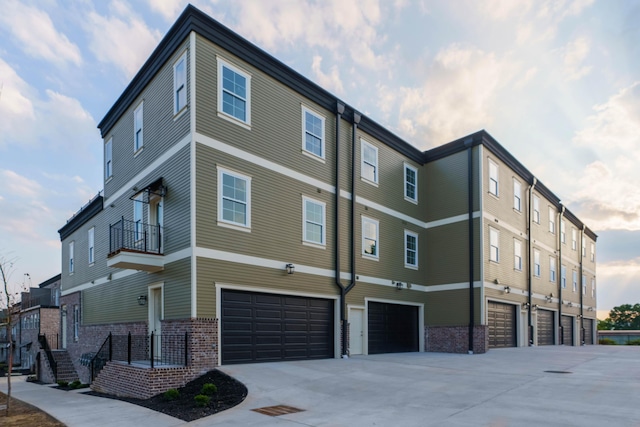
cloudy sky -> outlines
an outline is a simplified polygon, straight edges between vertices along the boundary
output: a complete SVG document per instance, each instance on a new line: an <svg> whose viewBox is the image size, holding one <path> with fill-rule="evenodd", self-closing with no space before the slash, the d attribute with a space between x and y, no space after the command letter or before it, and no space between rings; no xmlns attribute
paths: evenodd
<svg viewBox="0 0 640 427"><path fill-rule="evenodd" d="M428 149L484 128L521 161L598 235L597 287L600 319L615 305L640 302L640 25L640 1L622 0L419 0L220 1L194 0L193 4L423 150ZM3 0L0 27L0 254L17 259L13 280L22 284L29 273L34 285L61 272L59 230L69 217L102 188L102 143L96 126L185 6L183 0L21 0Z"/></svg>

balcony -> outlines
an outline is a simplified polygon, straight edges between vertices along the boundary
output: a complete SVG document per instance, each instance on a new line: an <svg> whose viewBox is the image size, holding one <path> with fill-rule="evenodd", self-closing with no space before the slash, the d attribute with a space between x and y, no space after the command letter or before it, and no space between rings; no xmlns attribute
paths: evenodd
<svg viewBox="0 0 640 427"><path fill-rule="evenodd" d="M157 272L163 270L164 266L164 259L162 249L162 226L131 221L121 218L121 220L115 223L110 225L109 238L109 253L107 261L107 266L116 268L142 270L149 272Z"/></svg>

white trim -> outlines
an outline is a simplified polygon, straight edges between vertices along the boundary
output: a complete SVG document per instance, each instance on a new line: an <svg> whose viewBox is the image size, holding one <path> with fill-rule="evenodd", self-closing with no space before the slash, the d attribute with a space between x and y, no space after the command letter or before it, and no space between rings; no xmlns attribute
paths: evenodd
<svg viewBox="0 0 640 427"><path fill-rule="evenodd" d="M438 285L424 286L426 293L433 292L438 292L458 290L469 289L469 282L461 282L459 283L454 283L444 284ZM483 282L479 281L474 281L473 284L474 289L478 288L482 289Z"/></svg>
<svg viewBox="0 0 640 427"><path fill-rule="evenodd" d="M181 115L186 108L189 104L187 96L187 90L190 90L187 86L188 82L187 75L187 63L186 58L187 50L185 50L178 58L173 64L173 89L172 94L173 102L173 112L174 120L180 115ZM184 71L185 77L184 85L185 95L185 105L178 109L177 99L176 95L177 91L176 66L184 59L185 73ZM193 80L190 82L193 84ZM193 53L191 56L193 57Z"/></svg>
<svg viewBox="0 0 640 427"><path fill-rule="evenodd" d="M487 223L492 226L499 227L519 237L524 241L528 241L528 237L525 231L520 230L515 227L511 225L507 222L496 217L489 212L483 212L483 216Z"/></svg>
<svg viewBox="0 0 640 427"><path fill-rule="evenodd" d="M494 197L499 198L500 194L500 171L498 163L496 162L488 156L487 157L487 158L489 166L489 186L488 190L489 194L493 195ZM491 184L492 180L491 173L491 166L495 166L496 176L494 181L496 182L496 190L494 194L491 190Z"/></svg>
<svg viewBox="0 0 640 427"><path fill-rule="evenodd" d="M522 212L522 186L521 182L514 177L513 178L513 198L514 196L513 202L514 206L513 207L516 212ZM516 201L516 197L517 197L519 206L515 206ZM518 188L517 194L516 191L516 184Z"/></svg>
<svg viewBox="0 0 640 427"><path fill-rule="evenodd" d="M361 148L360 153L360 174L361 180L367 183L372 184L377 186L379 182L379 152L377 147L360 137L360 144ZM366 163L374 167L374 179L372 180L364 176L364 167L365 163L364 156L364 152L365 148L371 148L375 153L375 165L368 163Z"/></svg>
<svg viewBox="0 0 640 427"><path fill-rule="evenodd" d="M133 134L134 142L134 156L138 154L142 150L144 146L144 100L142 100L134 110L133 114L134 130ZM140 143L138 147L137 135L138 127L140 131ZM137 121L138 112L141 112L139 127Z"/></svg>
<svg viewBox="0 0 640 427"><path fill-rule="evenodd" d="M230 226L244 228L247 230L251 230L251 177L234 171L216 164L218 185L217 186L217 193L218 215L217 219L218 225L226 224ZM245 182L245 200L231 200L236 203L243 203L245 207L245 223L238 223L231 220L224 219L223 200L224 196L223 185L223 175L227 175Z"/></svg>
<svg viewBox="0 0 640 427"><path fill-rule="evenodd" d="M403 252L404 266L406 268L415 269L419 269L419 234L409 230L404 229L404 254ZM408 235L415 238L415 263L411 264L407 263L407 250L408 252L407 243L407 239Z"/></svg>
<svg viewBox="0 0 640 427"><path fill-rule="evenodd" d="M424 303L415 302L400 300L395 300L379 298L366 297L364 298L366 307L365 312L365 322L369 323L368 322L368 303L373 302L402 305L413 306L418 307L419 311L418 324L418 336L419 340L418 347L418 352L423 352L425 351L424 347L425 343L424 344L425 337L424 330L425 326L424 317ZM367 344L367 355L368 353L368 342Z"/></svg>
<svg viewBox="0 0 640 427"><path fill-rule="evenodd" d="M403 191L404 199L414 204L418 204L418 169L411 165L403 161L404 168L403 166ZM407 170L408 169L414 172L415 176L414 193L416 197L412 198L407 195L407 178L406 174Z"/></svg>
<svg viewBox="0 0 640 427"><path fill-rule="evenodd" d="M318 160L324 160L326 151L326 127L325 122L326 118L319 113L301 104L302 128L301 126L302 136L302 150L303 154L307 154L314 158ZM308 113L321 121L321 131L322 135L320 137L321 146L320 147L320 156L306 149L306 113ZM313 134L311 135L317 137L317 135Z"/></svg>
<svg viewBox="0 0 640 427"><path fill-rule="evenodd" d="M105 184L109 182L113 177L113 137L109 137L104 143L103 160L103 168L104 168L103 172ZM109 175L107 175L107 157L109 157L109 163L110 161L109 170ZM109 156L106 156L108 152Z"/></svg>
<svg viewBox="0 0 640 427"><path fill-rule="evenodd" d="M326 203L303 195L302 198L302 240L303 244L311 245L316 247L320 247L324 248L326 245ZM322 209L321 238L321 242L316 242L308 239L306 234L307 214L307 209L306 203L308 202L317 205L319 205Z"/></svg>
<svg viewBox="0 0 640 427"><path fill-rule="evenodd" d="M480 221L479 222L479 256L480 280L483 280L485 276L485 272L484 241L485 237L483 232L485 219L484 206L484 196L485 194L483 190L484 186L484 145L478 145L478 154L477 161L479 186L478 197L478 205ZM484 319L487 311L484 304L479 304L480 310L480 319ZM480 300L484 302L485 296L485 288L480 281ZM473 216L475 217L475 212Z"/></svg>
<svg viewBox="0 0 640 427"><path fill-rule="evenodd" d="M95 226L91 226L87 231L88 247L87 245L88 255L88 260L89 266L90 266L94 265L95 261Z"/></svg>
<svg viewBox="0 0 640 427"><path fill-rule="evenodd" d="M180 141L167 150L148 166L141 171L120 187L120 189L113 193L109 198L104 201L103 206L108 206L113 203L124 194L132 190L130 189L149 174L157 169L179 152L180 150L188 145L191 139L191 134L188 134Z"/></svg>
<svg viewBox="0 0 640 427"><path fill-rule="evenodd" d="M380 257L380 230L379 221L373 218L361 215L361 253L363 258L370 259L374 259L378 260ZM375 225L376 229L375 244L374 253L370 254L365 252L365 225L367 223Z"/></svg>
<svg viewBox="0 0 640 427"><path fill-rule="evenodd" d="M251 74L243 69L235 65L218 55L216 55L217 67L217 112L218 117L227 118L232 122L250 128L251 124ZM223 68L226 68L239 75L245 79L246 83L245 90L246 92L244 100L234 93L231 95L241 99L245 102L245 119L243 120L223 111Z"/></svg>
<svg viewBox="0 0 640 427"><path fill-rule="evenodd" d="M500 263L500 230L490 225L488 226L489 230L490 250L489 257L489 261L497 263ZM492 249L495 245L496 251L496 259L492 258ZM493 243L493 233L491 232L495 232L496 241L494 246Z"/></svg>
<svg viewBox="0 0 640 427"><path fill-rule="evenodd" d="M351 310L358 310L362 312L362 334L363 332L362 341L362 355L368 355L368 329L367 312L366 305L359 305L347 304L347 312L348 316L347 320L350 327L351 323ZM349 330L350 338L351 336L351 330ZM349 341L349 350L351 349ZM349 355L351 356L351 352L349 351Z"/></svg>
<svg viewBox="0 0 640 427"><path fill-rule="evenodd" d="M195 255L197 222L196 195L196 171L197 167L196 158L196 146L195 139L197 106L196 91L196 33L191 30L189 42L190 82L190 87L189 87L191 104L190 111L190 132L189 136L190 166L189 188L190 204L190 244L189 248L190 252L190 281L191 297L190 310L192 319L197 317L197 259Z"/></svg>

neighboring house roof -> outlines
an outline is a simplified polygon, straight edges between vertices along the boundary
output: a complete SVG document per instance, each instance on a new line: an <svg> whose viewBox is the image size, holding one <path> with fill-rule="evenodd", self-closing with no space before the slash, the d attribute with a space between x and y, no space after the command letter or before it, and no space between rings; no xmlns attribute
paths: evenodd
<svg viewBox="0 0 640 427"><path fill-rule="evenodd" d="M45 288L50 285L51 285L61 280L61 274L57 274L57 275L45 281L38 285L40 289L41 288Z"/></svg>
<svg viewBox="0 0 640 427"><path fill-rule="evenodd" d="M103 210L103 197L100 192L69 219L65 225L57 231L59 232L61 241L65 239L90 219L98 213Z"/></svg>

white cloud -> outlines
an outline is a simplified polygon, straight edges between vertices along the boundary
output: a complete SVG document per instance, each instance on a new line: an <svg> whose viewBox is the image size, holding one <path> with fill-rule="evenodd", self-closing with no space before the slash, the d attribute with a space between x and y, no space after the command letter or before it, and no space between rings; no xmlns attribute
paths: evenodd
<svg viewBox="0 0 640 427"><path fill-rule="evenodd" d="M43 187L37 182L20 175L13 171L9 170L1 170L0 175L2 177L3 185L1 191L7 194L24 198L38 198Z"/></svg>
<svg viewBox="0 0 640 427"><path fill-rule="evenodd" d="M113 64L122 71L127 79L132 78L157 45L161 37L160 31L149 28L143 19L137 16L126 2L115 0L110 3L110 16L103 16L94 11L88 13L85 29L90 36L89 47L99 61L106 63Z"/></svg>
<svg viewBox="0 0 640 427"><path fill-rule="evenodd" d="M598 263L597 280L596 284L598 301L598 318L604 312L603 318L608 316L608 312L614 307L624 304L634 304L640 302L640 287L636 286L640 278L640 258L636 258L628 261L614 261L606 263Z"/></svg>
<svg viewBox="0 0 640 427"><path fill-rule="evenodd" d="M567 80L577 80L587 75L591 70L593 66L582 65L588 55L590 50L590 41L585 37L580 37L567 44L563 51L563 59L565 70L565 75Z"/></svg>
<svg viewBox="0 0 640 427"><path fill-rule="evenodd" d="M66 35L57 31L49 15L44 11L33 6L29 6L14 0L3 1L0 23L8 29L14 37L20 41L25 52L32 57L44 59L57 65L62 65L68 62L77 65L81 65L82 59L78 46L71 42Z"/></svg>
<svg viewBox="0 0 640 427"><path fill-rule="evenodd" d="M156 0L148 0L147 2L150 8L154 11L161 14L167 21L172 22L176 19L180 11L185 8L188 3L188 0L164 0L160 1Z"/></svg>
<svg viewBox="0 0 640 427"><path fill-rule="evenodd" d="M339 73L337 65L333 65L329 73L327 74L322 71L321 67L322 57L317 55L313 57L312 68L315 78L318 84L323 87L338 94L343 94L344 90L342 82L340 79Z"/></svg>
<svg viewBox="0 0 640 427"><path fill-rule="evenodd" d="M35 111L33 103L30 99L35 91L17 74L15 70L0 58L0 75L2 87L0 95L0 130L0 148L8 144L12 135L18 135L24 131L25 127L35 119Z"/></svg>

